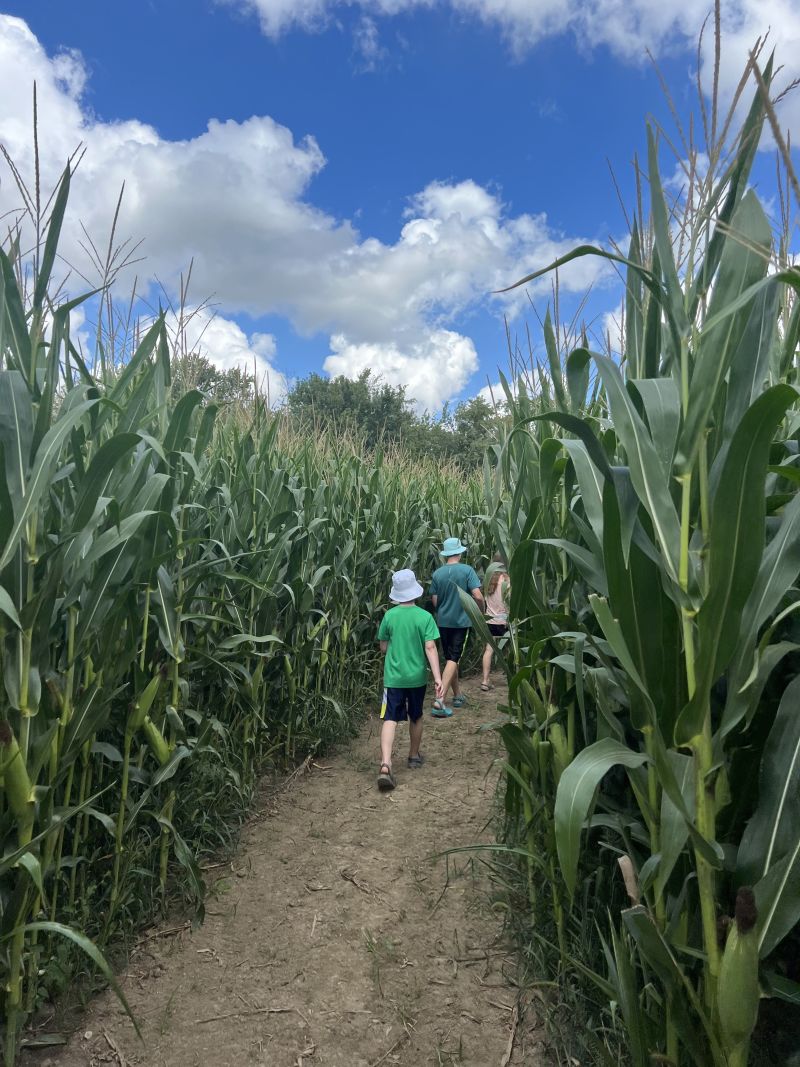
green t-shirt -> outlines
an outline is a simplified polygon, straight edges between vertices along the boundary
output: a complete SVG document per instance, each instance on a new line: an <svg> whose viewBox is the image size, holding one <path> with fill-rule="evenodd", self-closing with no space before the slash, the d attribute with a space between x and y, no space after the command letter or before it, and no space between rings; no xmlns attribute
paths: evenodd
<svg viewBox="0 0 800 1067"><path fill-rule="evenodd" d="M440 635L433 615L416 605L411 607L392 607L385 615L380 625L378 636L379 640L388 642L384 666L384 686L388 688L411 688L425 685L427 681L425 641L435 641Z"/></svg>
<svg viewBox="0 0 800 1067"><path fill-rule="evenodd" d="M466 628L471 626L469 617L463 607L458 592L459 588L468 594L481 585L480 580L472 567L463 563L441 565L434 573L429 592L431 596L437 596L437 622L440 627L453 628Z"/></svg>

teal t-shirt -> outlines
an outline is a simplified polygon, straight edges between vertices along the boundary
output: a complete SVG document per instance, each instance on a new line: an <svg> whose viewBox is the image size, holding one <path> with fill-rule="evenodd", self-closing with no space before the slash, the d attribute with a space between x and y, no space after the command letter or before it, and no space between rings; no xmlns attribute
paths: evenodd
<svg viewBox="0 0 800 1067"><path fill-rule="evenodd" d="M435 641L440 635L433 615L416 605L411 607L392 607L384 616L378 632L379 640L388 642L384 666L384 686L388 688L412 688L425 685L427 681L425 641Z"/></svg>
<svg viewBox="0 0 800 1067"><path fill-rule="evenodd" d="M437 596L437 622L440 627L453 628L466 628L471 626L469 617L463 607L458 592L459 588L468 594L481 585L480 580L472 567L463 563L441 565L434 573L429 591L431 596Z"/></svg>

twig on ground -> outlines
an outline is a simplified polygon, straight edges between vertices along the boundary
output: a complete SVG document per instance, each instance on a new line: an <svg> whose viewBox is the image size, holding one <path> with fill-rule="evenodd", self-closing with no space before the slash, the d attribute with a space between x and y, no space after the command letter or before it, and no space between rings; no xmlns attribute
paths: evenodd
<svg viewBox="0 0 800 1067"><path fill-rule="evenodd" d="M191 928L191 923L188 921L179 926L167 929L150 933L143 936L137 940L134 947L138 948L142 945L150 941L167 937L180 933Z"/></svg>
<svg viewBox="0 0 800 1067"><path fill-rule="evenodd" d="M316 1044L312 1044L299 1054L296 1063L296 1067L304 1067L304 1057L308 1057L313 1056L316 1049Z"/></svg>
<svg viewBox="0 0 800 1067"><path fill-rule="evenodd" d="M500 1067L508 1067L512 1057L514 1048L519 1020L519 1004L517 1003L513 1009L511 1020L511 1031L507 1048L505 1053L500 1062Z"/></svg>
<svg viewBox="0 0 800 1067"><path fill-rule="evenodd" d="M116 1058L119 1067L128 1067L128 1062L112 1037L104 1030L103 1035L110 1049Z"/></svg>
<svg viewBox="0 0 800 1067"><path fill-rule="evenodd" d="M343 879L352 883L363 892L368 895L370 895L370 890L366 885L357 878L357 871L355 871L350 868L340 868L340 874Z"/></svg>
<svg viewBox="0 0 800 1067"><path fill-rule="evenodd" d="M296 1012L301 1015L297 1008L289 1007L282 1007L276 1008L266 1007L242 1011L235 1011L195 1020L193 1025L200 1025L232 1018L236 1018L266 1014L275 1014Z"/></svg>
<svg viewBox="0 0 800 1067"><path fill-rule="evenodd" d="M408 1039L408 1035L405 1031L389 1050L386 1051L380 1058L368 1066L370 1067L379 1067L395 1050L402 1042Z"/></svg>

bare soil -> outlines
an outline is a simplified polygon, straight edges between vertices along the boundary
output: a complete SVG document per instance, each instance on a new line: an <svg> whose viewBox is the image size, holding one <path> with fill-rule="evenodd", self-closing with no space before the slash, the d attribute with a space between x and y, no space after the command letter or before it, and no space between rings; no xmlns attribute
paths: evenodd
<svg viewBox="0 0 800 1067"><path fill-rule="evenodd" d="M400 727L394 766L398 784L394 793L380 794L376 787L379 721L372 717L357 740L331 757L308 764L278 788L266 791L246 828L235 861L212 870L206 923L195 932L175 921L142 937L120 981L143 1033L143 1044L111 992L99 996L82 1017L68 1045L57 1053L27 1053L22 1063L44 1067L81 1067L104 1064L157 1067L268 1065L275 1067L365 1067L461 1064L542 1067L547 1061L535 1009L516 986L513 951L503 940L502 918L492 905L490 881L478 856L468 852L443 857L443 851L490 840L497 743L494 733L478 733L479 725L494 719L503 688L482 695L476 680L464 687L471 703L448 720L426 718L422 749L428 762L420 771L406 770L407 731Z"/></svg>

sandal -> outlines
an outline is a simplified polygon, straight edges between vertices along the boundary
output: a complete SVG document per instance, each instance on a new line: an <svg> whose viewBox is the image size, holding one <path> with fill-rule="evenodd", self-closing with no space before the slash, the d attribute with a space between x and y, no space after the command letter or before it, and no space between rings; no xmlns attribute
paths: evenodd
<svg viewBox="0 0 800 1067"><path fill-rule="evenodd" d="M395 789L395 780L391 772L390 765L383 763L380 767L380 772L377 781L379 790L384 791L389 791Z"/></svg>
<svg viewBox="0 0 800 1067"><path fill-rule="evenodd" d="M467 697L463 695L455 696L452 702L454 708L460 708L464 706L468 703Z"/></svg>
<svg viewBox="0 0 800 1067"><path fill-rule="evenodd" d="M489 692L494 686L490 683L481 683L480 688L481 692Z"/></svg>
<svg viewBox="0 0 800 1067"><path fill-rule="evenodd" d="M422 767L425 761L424 757L421 753L413 757L409 756L408 761L408 765L409 769L418 769Z"/></svg>
<svg viewBox="0 0 800 1067"><path fill-rule="evenodd" d="M437 698L433 703L431 713L432 717L443 718L451 717L453 713L451 709L445 706L442 701Z"/></svg>

